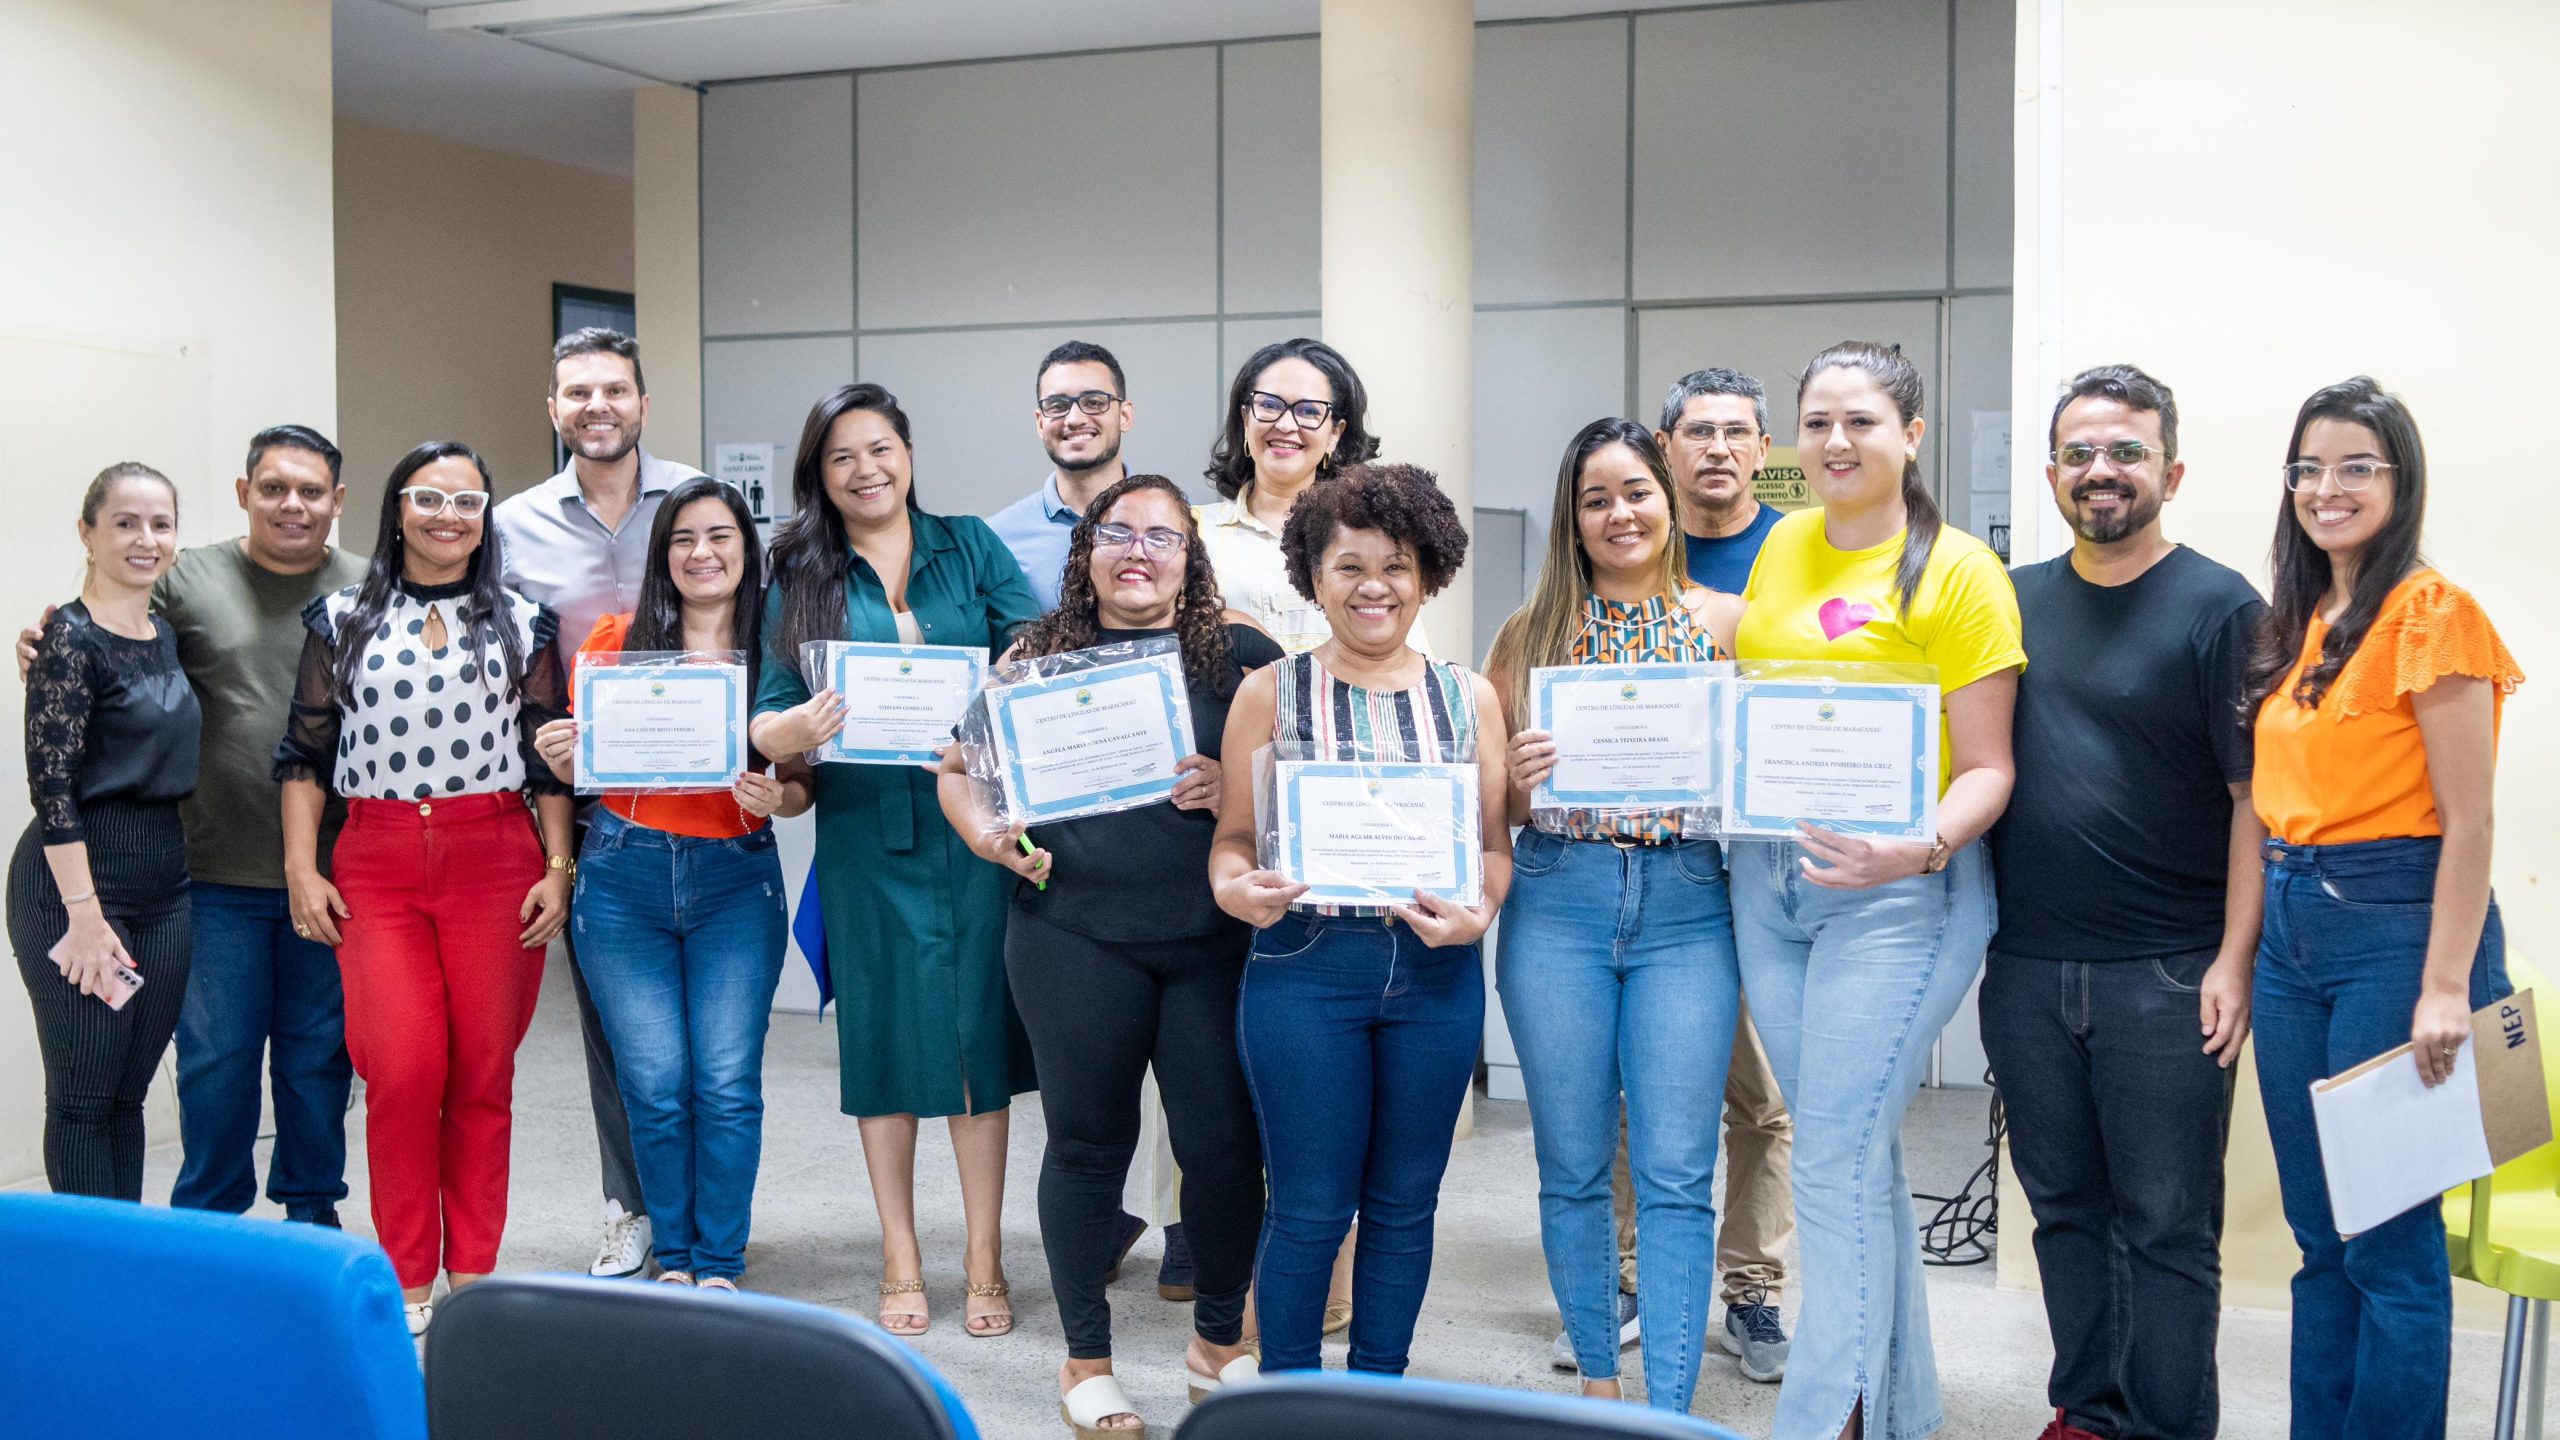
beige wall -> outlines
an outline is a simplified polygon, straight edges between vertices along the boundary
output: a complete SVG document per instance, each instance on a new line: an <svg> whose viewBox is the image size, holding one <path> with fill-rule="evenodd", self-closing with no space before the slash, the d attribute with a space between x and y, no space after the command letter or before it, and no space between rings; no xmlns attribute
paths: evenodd
<svg viewBox="0 0 2560 1440"><path fill-rule="evenodd" d="M633 262L637 325L652 389L647 448L659 456L706 468L711 457L703 454L701 332L700 95L689 88L652 85L634 91Z"/></svg>
<svg viewBox="0 0 2560 1440"><path fill-rule="evenodd" d="M0 616L11 631L45 604L74 597L81 577L73 530L79 493L92 473L114 459L139 458L168 472L181 488L181 541L195 545L242 532L230 485L251 432L282 420L336 427L331 231L331 60L328 0L7 0L0 13L11 63L0 109L0 195L41 202L0 231L0 371L0 478L16 521L0 537ZM0 1003L0 1185L40 1174L41 1074L26 1005ZM25 788L13 779L0 785L0 832L14 840L29 819ZM22 691L0 684L0 734L22 734ZM149 1119L155 1141L175 1138L164 1083Z"/></svg>
<svg viewBox="0 0 2560 1440"><path fill-rule="evenodd" d="M2560 799L2560 758L2545 744L2560 680L2560 573L2538 524L2509 519L2548 488L2538 437L2543 343L2559 321L2548 246L2560 201L2526 172L2560 140L2544 59L2560 47L2560 8L2534 0L2471 0L2418 7L2384 0L2163 0L2137 7L2097 0L2021 0L2018 50L2015 514L2043 517L2036 554L2058 553L2064 541L2033 464L2056 384L2085 365L2122 359L2146 366L2177 389L2188 480L2169 513L2170 533L2264 583L2284 447L2299 402L2320 385L2367 371L2409 400L2428 440L2431 498L2426 548L2443 571L2478 595L2535 682L2509 706L2499 774L2497 887L2515 951L2550 962L2560 937L2551 876L2560 841L2548 819ZM2280 1308L2297 1255L2281 1218L2254 1076L2246 1077L2231 1143L2225 1298ZM2001 1254L2004 1281L2032 1282L2022 1223ZM2486 1292L2462 1285L2467 1320L2487 1320Z"/></svg>
<svg viewBox="0 0 2560 1440"><path fill-rule="evenodd" d="M556 282L629 292L633 288L633 187L630 179L380 127L343 117L336 120L336 220L339 442L346 455L351 530L369 540L384 478L401 453L427 439L460 439L480 450L505 494L553 474L552 435L543 410L551 335L551 286Z"/></svg>

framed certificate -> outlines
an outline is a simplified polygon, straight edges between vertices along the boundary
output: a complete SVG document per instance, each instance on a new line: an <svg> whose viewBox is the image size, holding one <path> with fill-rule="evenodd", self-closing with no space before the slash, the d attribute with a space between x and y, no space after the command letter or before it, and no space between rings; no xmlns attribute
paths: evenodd
<svg viewBox="0 0 2560 1440"><path fill-rule="evenodd" d="M726 790L747 765L748 672L744 664L688 662L675 656L659 663L634 663L639 657L623 656L620 663L580 663L574 670L573 708L579 722L573 760L575 789L582 794L611 790L708 791Z"/></svg>
<svg viewBox="0 0 2560 1440"><path fill-rule="evenodd" d="M916 765L932 763L937 748L950 742L953 729L984 678L989 656L985 648L830 641L825 672L828 684L844 698L847 712L843 730L815 753L821 763Z"/></svg>
<svg viewBox="0 0 2560 1440"><path fill-rule="evenodd" d="M1470 907L1483 901L1479 772L1473 764L1308 761L1279 760L1272 765L1280 871L1311 888L1296 903L1376 906L1408 903L1418 889Z"/></svg>
<svg viewBox="0 0 2560 1440"><path fill-rule="evenodd" d="M1532 795L1533 807L1687 808L1714 805L1721 686L1733 673L1730 661L1532 668L1529 676L1530 726L1553 734L1559 755L1554 770Z"/></svg>
<svg viewBox="0 0 2560 1440"><path fill-rule="evenodd" d="M987 688L985 692L994 759L1008 821L1035 823L1132 808L1169 798L1179 778L1176 766L1193 751L1191 717L1179 655L1170 650Z"/></svg>
<svg viewBox="0 0 2560 1440"><path fill-rule="evenodd" d="M1791 836L1800 820L1848 834L1929 841L1935 837L1939 777L1939 688L1930 684L1865 684L1810 680L1754 679L1743 675L1727 684L1723 832L1735 836Z"/></svg>

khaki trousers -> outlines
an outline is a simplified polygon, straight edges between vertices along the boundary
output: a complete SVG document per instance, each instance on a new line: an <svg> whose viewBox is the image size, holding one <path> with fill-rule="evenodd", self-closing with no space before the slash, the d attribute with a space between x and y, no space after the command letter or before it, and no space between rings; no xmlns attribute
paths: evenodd
<svg viewBox="0 0 2560 1440"><path fill-rule="evenodd" d="M1748 1291L1763 1290L1773 1304L1785 1281L1785 1253L1795 1229L1789 1169L1792 1151L1792 1123L1746 1005L1739 1019L1726 1086L1722 1144L1727 1176L1717 1247L1722 1299L1730 1306ZM1622 1292L1635 1293L1637 1233L1623 1116L1612 1182Z"/></svg>

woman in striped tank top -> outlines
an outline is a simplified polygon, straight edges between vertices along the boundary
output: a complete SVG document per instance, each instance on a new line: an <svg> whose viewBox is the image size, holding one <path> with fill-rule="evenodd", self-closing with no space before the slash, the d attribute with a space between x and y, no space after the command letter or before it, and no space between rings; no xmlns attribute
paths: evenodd
<svg viewBox="0 0 2560 1440"><path fill-rule="evenodd" d="M1722 856L1702 810L1532 810L1531 794L1556 768L1558 746L1545 730L1516 729L1509 747L1508 820L1521 825L1496 977L1527 1092L1539 1170L1542 1241L1554 1291L1588 1396L1619 1397L1618 1257L1609 1187L1622 1093L1638 1229L1638 1299L1649 1404L1687 1413L1717 1288L1713 1194L1719 1110L1740 1007L1740 982ZM1660 449L1644 425L1614 417L1586 424L1569 445L1560 468L1544 569L1528 604L1510 618L1495 641L1487 670L1514 721L1526 724L1532 667L1708 661L1724 655L1714 632L1730 633L1740 602L1688 583L1676 492Z"/></svg>
<svg viewBox="0 0 2560 1440"><path fill-rule="evenodd" d="M1270 1193L1255 1275L1265 1370L1318 1369L1324 1305L1335 1252L1359 1215L1349 1368L1400 1375L1429 1277L1437 1194L1481 1036L1484 1002L1479 943L1509 884L1509 843L1502 810L1507 732L1493 690L1481 676L1409 650L1406 641L1423 600L1445 586L1463 562L1468 536L1431 474L1410 466L1361 464L1298 499L1281 539L1291 585L1324 609L1332 636L1319 646L1247 677L1235 696L1224 741L1230 757L1245 757L1276 740L1341 760L1469 762L1478 765L1484 904L1470 909L1422 893L1395 907L1320 908L1297 903L1308 888L1258 864L1258 796L1230 797L1221 815L1209 871L1219 906L1258 928L1238 1003L1238 1045L1264 1143Z"/></svg>

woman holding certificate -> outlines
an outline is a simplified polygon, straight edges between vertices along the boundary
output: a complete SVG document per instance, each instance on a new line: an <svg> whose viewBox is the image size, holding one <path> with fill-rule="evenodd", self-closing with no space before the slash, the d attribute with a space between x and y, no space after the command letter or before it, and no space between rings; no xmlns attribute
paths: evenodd
<svg viewBox="0 0 2560 1440"><path fill-rule="evenodd" d="M920 1116L948 1116L967 1216L967 1334L1001 1336L1014 1326L1001 1259L1001 1212L1010 1098L1034 1087L1030 1049L1007 993L1003 959L1007 873L980 860L941 817L932 759L923 764L828 763L816 766L817 871L841 1044L842 1109L857 1117L883 1236L882 1326L904 1337L923 1333L929 1322L913 1205L913 1162ZM841 386L813 406L799 443L793 474L795 512L775 538L752 744L765 755L796 756L842 736L855 743L868 719L847 709L871 698L812 684L801 668L804 645L843 640L1000 651L1041 612L1014 558L983 520L924 512L915 495L909 421L891 394L875 384Z"/></svg>
<svg viewBox="0 0 2560 1440"><path fill-rule="evenodd" d="M761 755L724 756L733 742L703 746L702 755L743 760L724 789L607 790L584 842L573 903L578 955L615 1057L661 1281L734 1289L742 1273L761 1138L763 1043L786 946L785 890L770 816L803 813L812 801L806 768L795 760L769 775ZM745 498L725 482L698 475L674 488L657 512L635 613L603 615L581 647L574 695L581 718L552 721L537 732L536 745L557 779L572 781L581 735L612 728L614 701L694 682L715 698L701 708L734 726L745 707L738 658L758 653L763 593L761 546ZM726 664L639 665L679 654ZM727 738L685 734L687 744Z"/></svg>
<svg viewBox="0 0 2560 1440"><path fill-rule="evenodd" d="M1979 840L2005 807L2014 775L2010 739L2017 673L2025 664L2016 598L1996 555L1979 540L1944 526L1916 462L1924 429L1920 375L1896 348L1849 341L1814 356L1799 387L1799 455L1822 508L1791 513L1774 527L1751 575L1735 646L1742 664L1731 753L1748 757L1724 803L1729 871L1742 985L1795 1124L1793 1169L1803 1283L1803 1312L1774 1421L1777 1440L1923 1436L1942 1423L1918 1243L1896 1136L1935 1041L1983 963L1994 912L1989 867ZM1860 699L1816 693L1743 709L1757 662L1789 661L1805 692L1933 666L1935 685L1870 685ZM1762 788L1802 803L1847 794L1856 804L1768 827ZM1747 827L1771 838L1729 838Z"/></svg>
<svg viewBox="0 0 2560 1440"><path fill-rule="evenodd" d="M2490 887L2495 753L2505 697L2524 677L2477 600L2419 558L2428 475L2418 428L2404 403L2361 376L2314 393L2299 410L2283 472L2271 599L2248 670L2255 732L2254 803L2272 838L2265 850L2266 910L2256 961L2253 1008L2260 1079L2286 1217L2303 1254L2293 1285L2292 1412L2296 1436L2442 1436L2446 1423L2453 1303L2441 1207L2426 1203L2342 1241L2332 1215L2310 1086L2405 1044L2426 1084L2447 1080L2471 1037L2472 1012L2507 994L2503 924Z"/></svg>
<svg viewBox="0 0 2560 1440"><path fill-rule="evenodd" d="M1183 1362L1195 1398L1254 1372L1242 1325L1264 1198L1260 1140L1236 1051L1236 1010L1251 930L1221 911L1201 882L1221 806L1238 803L1221 764L1228 709L1244 676L1282 657L1262 631L1229 620L1181 490L1161 475L1124 478L1098 495L1071 534L1061 605L1024 634L1009 659L1049 656L1164 637L1177 638L1192 725L1182 779L1167 802L1030 826L1002 824L954 757L941 781L942 805L954 828L984 860L1015 872L1005 946L1007 971L1035 1052L1048 1137L1039 1186L1041 1233L1069 1347L1059 1386L1070 1423L1086 1436L1137 1429L1138 1419L1114 1374L1106 1276L1120 1262L1119 1198L1141 1131L1141 1080L1154 1066L1181 1175L1181 1211L1195 1269L1194 1335Z"/></svg>
<svg viewBox="0 0 2560 1440"><path fill-rule="evenodd" d="M372 1218L406 1295L412 1333L425 1331L438 1264L457 1287L493 1270L507 1213L514 1058L535 1009L546 946L566 922L572 881L572 799L532 748L535 731L566 709L552 613L502 586L498 534L487 525L493 485L480 457L459 442L430 442L410 451L390 472L370 568L360 584L313 600L288 725L277 751L289 902L297 933L337 948L345 990L347 1048L365 1087ZM318 867L325 787L347 798L347 818L327 876Z"/></svg>
<svg viewBox="0 0 2560 1440"><path fill-rule="evenodd" d="M1265 1368L1316 1369L1332 1262L1357 1211L1359 1222L1349 1362L1353 1370L1402 1373L1430 1270L1437 1193L1479 1044L1484 1004L1478 944L1510 880L1504 808L1506 727L1494 690L1483 678L1406 645L1419 609L1462 565L1468 536L1433 475L1412 466L1361 464L1299 498L1282 536L1292 586L1324 611L1331 635L1322 645L1245 678L1229 713L1224 752L1238 761L1272 747L1270 801L1242 786L1225 797L1209 871L1220 908L1257 928L1237 1010L1239 1049L1263 1136L1269 1195L1256 1279Z"/></svg>
<svg viewBox="0 0 2560 1440"><path fill-rule="evenodd" d="M1568 446L1558 477L1545 563L1535 592L1494 639L1488 677L1517 723L1508 751L1507 821L1521 824L1496 976L1530 1104L1540 1174L1542 1236L1551 1282L1589 1396L1619 1397L1618 1252L1609 1190L1622 1093L1636 1213L1648 1403L1681 1414L1689 1409L1717 1287L1713 1185L1725 1075L1739 1014L1740 986L1721 849L1712 836L1707 756L1715 695L1705 664L1721 658L1709 614L1729 632L1740 602L1687 583L1677 489L1650 430L1624 418L1586 424Z"/></svg>

